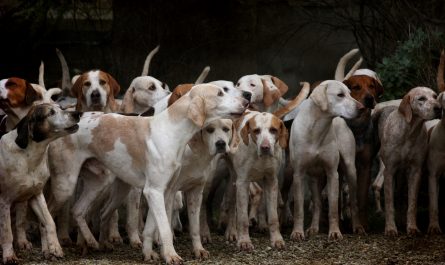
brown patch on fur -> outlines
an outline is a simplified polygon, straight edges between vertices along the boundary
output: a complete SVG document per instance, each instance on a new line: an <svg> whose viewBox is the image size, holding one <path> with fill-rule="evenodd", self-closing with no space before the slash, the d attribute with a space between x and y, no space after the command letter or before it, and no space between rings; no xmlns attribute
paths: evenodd
<svg viewBox="0 0 445 265"><path fill-rule="evenodd" d="M141 168L146 166L146 154L144 150L148 149L140 144L145 144L145 137L150 134L150 127L145 123L148 126L140 126L139 122L141 121L141 117L126 117L128 116L117 117L109 115L102 116L98 126L91 131L93 137L89 147L93 152L97 152L106 153L114 150L115 141L120 140L125 146L128 153L132 160L132 166L136 168Z"/></svg>
<svg viewBox="0 0 445 265"><path fill-rule="evenodd" d="M288 143L288 133L287 129L282 121L278 118L274 116L273 115L271 122L271 127L272 127L278 130L277 137L278 142L281 147L281 148L285 149L287 147Z"/></svg>
<svg viewBox="0 0 445 265"><path fill-rule="evenodd" d="M13 108L30 106L33 102L39 99L42 99L42 95L41 95L34 89L30 83L23 79L15 77L10 77L6 83L5 86L8 91L8 100L9 106Z"/></svg>
<svg viewBox="0 0 445 265"><path fill-rule="evenodd" d="M134 87L129 87L131 88L128 88L124 96L122 101L121 108L119 109L125 113L130 113L134 112L134 100L133 102Z"/></svg>
<svg viewBox="0 0 445 265"><path fill-rule="evenodd" d="M438 91L441 92L445 91L444 71L445 67L445 52L443 49L441 52L440 61L438 66L437 79Z"/></svg>
<svg viewBox="0 0 445 265"><path fill-rule="evenodd" d="M398 110L404 117L407 122L410 123L412 119L413 114L412 116L411 101L411 96L408 94L403 97L402 101L399 106Z"/></svg>
<svg viewBox="0 0 445 265"><path fill-rule="evenodd" d="M172 105L175 102L189 91L190 91L194 84L180 84L174 89L168 101L168 107Z"/></svg>
<svg viewBox="0 0 445 265"><path fill-rule="evenodd" d="M274 76L271 76L271 79L275 86L277 86L277 87L280 92L281 96L285 94L288 90L288 86L281 80L278 78Z"/></svg>
<svg viewBox="0 0 445 265"><path fill-rule="evenodd" d="M261 79L263 86L263 102L265 107L269 107L281 97L280 91L275 89L273 90L268 86L266 81L263 79Z"/></svg>
<svg viewBox="0 0 445 265"><path fill-rule="evenodd" d="M255 119L255 116L253 116L247 121L241 131L241 137L245 145L248 145L249 143L249 134L251 134L252 139L255 144L257 143L257 136L254 132L253 134L252 132L257 126Z"/></svg>
<svg viewBox="0 0 445 265"><path fill-rule="evenodd" d="M364 75L359 75L355 76L351 76L349 79L342 81L351 91L351 96L358 101L364 105L365 105L365 98L371 96L374 98L374 105L377 99L383 94L383 86L374 78Z"/></svg>

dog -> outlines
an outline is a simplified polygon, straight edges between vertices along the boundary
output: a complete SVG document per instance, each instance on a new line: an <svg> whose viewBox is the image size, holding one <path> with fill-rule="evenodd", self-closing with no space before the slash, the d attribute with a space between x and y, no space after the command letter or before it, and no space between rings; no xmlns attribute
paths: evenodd
<svg viewBox="0 0 445 265"><path fill-rule="evenodd" d="M56 257L63 257L63 252L58 241L55 224L48 210L43 193L43 188L49 177L47 150L48 144L55 139L77 132L80 113L63 111L57 106L53 104L44 103L31 108L28 114L20 121L15 129L3 136L0 140L0 152L1 156L0 163L0 217L3 223L0 229L0 237L3 253L3 264L15 263L18 261L12 246L13 238L11 227L10 209L13 203L28 201L41 223L42 251L45 258Z"/></svg>
<svg viewBox="0 0 445 265"><path fill-rule="evenodd" d="M417 226L416 218L417 202L417 196L423 163L426 157L428 149L428 138L426 130L424 126L425 121L439 117L442 111L439 103L436 98L436 93L429 88L423 87L417 87L410 90L403 98L399 107L392 111L384 115L381 113L373 113L381 117L374 117L378 123L378 132L381 143L380 156L385 167L383 174L384 178L385 212L385 235L390 236L396 236L398 233L394 218L393 191L393 179L396 173L401 170L406 170L408 178L408 200L407 223L407 231L408 235L414 235L420 232ZM381 112L385 112L384 108Z"/></svg>
<svg viewBox="0 0 445 265"><path fill-rule="evenodd" d="M89 111L93 110L96 111L115 112L119 110L119 106L115 99L121 89L117 81L109 74L101 70L92 70L82 74L82 75L73 77L72 81L73 85L71 89L72 94L77 100L76 109L80 111Z"/></svg>
<svg viewBox="0 0 445 265"><path fill-rule="evenodd" d="M236 188L236 212L237 244L240 250L249 251L253 250L253 245L251 242L248 229L249 225L248 211L249 193L249 187L251 182L261 182L263 185L267 210L269 228L272 248L283 249L285 245L284 241L279 230L279 223L277 211L278 201L278 175L283 159L283 150L287 145L288 132L282 121L270 113L263 112L263 113L252 111L245 114L237 123L236 129L239 137L242 141L237 148L230 156L235 174Z"/></svg>
<svg viewBox="0 0 445 265"><path fill-rule="evenodd" d="M145 242L149 242L150 232L157 223L162 244L162 255L168 263L177 263L181 261L173 246L171 229L169 225L160 225L169 223L166 212L164 192L173 175L180 169L182 156L186 146L195 133L216 119L241 115L249 103L244 99L230 96L217 86L204 84L193 87L187 95L182 97L165 111L152 117L132 117L113 114L104 114L92 113L83 117L79 123L80 127L78 133L60 140L50 148L50 155L53 160L51 171L51 184L59 189L52 189L53 195L48 204L56 205L61 203L73 193L81 163L91 157L96 158L117 175L120 182L116 185L110 200L101 212L101 233L100 242L105 242L107 225L112 213L120 204L132 186L142 188L152 214L148 215L144 230L144 245L143 252L146 259L151 259L153 253L146 250ZM88 246L95 248L99 246L92 235L87 226L78 226ZM130 126L133 130L129 131Z"/></svg>
<svg viewBox="0 0 445 265"><path fill-rule="evenodd" d="M304 215L303 200L304 196L303 181L305 174L309 175L312 191L312 201L314 205L312 223L307 233L310 235L317 234L319 230L319 220L321 203L319 185L320 177L326 175L327 179L327 189L329 205L329 239L341 239L342 235L339 229L338 208L339 185L337 168L341 162L344 166L348 180L351 196L352 222L354 233L364 233L363 229L358 218L356 196L355 141L352 133L347 126L344 120L338 117L349 119L357 117L364 110L364 106L359 102L351 97L349 89L342 82L330 80L323 82L315 88L309 98L302 102L291 128L289 148L290 154L290 162L294 170L293 179L294 207L294 226L290 239L299 240L305 239L303 228Z"/></svg>

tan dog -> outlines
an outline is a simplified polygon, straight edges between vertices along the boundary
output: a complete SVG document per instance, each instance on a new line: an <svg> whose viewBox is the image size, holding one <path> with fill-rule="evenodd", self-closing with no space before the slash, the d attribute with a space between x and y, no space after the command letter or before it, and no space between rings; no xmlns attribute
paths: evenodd
<svg viewBox="0 0 445 265"><path fill-rule="evenodd" d="M0 241L3 252L3 263L16 263L17 259L12 246L13 239L11 227L10 209L13 203L28 201L41 223L42 250L45 258L56 257L62 257L63 253L57 237L55 224L48 210L43 193L43 188L49 177L47 151L48 144L58 138L77 131L80 113L62 111L58 106L51 104L41 104L31 108L27 116L20 121L16 129L3 136L0 141L0 218L2 222L0 229Z"/></svg>

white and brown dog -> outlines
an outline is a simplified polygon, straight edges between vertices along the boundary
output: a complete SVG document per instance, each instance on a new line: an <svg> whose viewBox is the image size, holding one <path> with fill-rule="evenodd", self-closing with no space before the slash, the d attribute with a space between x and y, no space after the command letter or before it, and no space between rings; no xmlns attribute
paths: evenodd
<svg viewBox="0 0 445 265"><path fill-rule="evenodd" d="M76 132L78 128L77 122L79 121L80 113L63 111L57 106L53 104L41 104L32 107L27 116L20 121L16 129L3 136L0 140L0 218L2 222L0 229L0 241L3 252L3 262L6 264L18 262L12 246L13 240L10 213L11 206L15 203L29 200L31 206L41 223L42 250L46 258L64 256L57 237L55 224L48 210L43 193L43 188L50 175L48 166L47 147L50 142L60 137Z"/></svg>

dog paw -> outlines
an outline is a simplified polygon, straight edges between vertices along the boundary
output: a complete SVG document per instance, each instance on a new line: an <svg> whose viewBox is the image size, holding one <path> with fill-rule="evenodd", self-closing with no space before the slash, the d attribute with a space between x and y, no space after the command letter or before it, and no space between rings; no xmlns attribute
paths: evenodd
<svg viewBox="0 0 445 265"><path fill-rule="evenodd" d="M121 236L118 234L114 235L110 235L108 241L113 244L123 244L123 240Z"/></svg>
<svg viewBox="0 0 445 265"><path fill-rule="evenodd" d="M292 231L291 236L290 234L290 239L296 241L301 241L305 240L304 232L302 231Z"/></svg>
<svg viewBox="0 0 445 265"><path fill-rule="evenodd" d="M135 249L141 249L142 247L142 243L139 237L131 239L130 240L130 246Z"/></svg>
<svg viewBox="0 0 445 265"><path fill-rule="evenodd" d="M12 255L5 257L3 257L3 264L12 265L19 264L19 260L15 254L12 254Z"/></svg>
<svg viewBox="0 0 445 265"><path fill-rule="evenodd" d="M271 245L274 248L278 250L282 250L285 249L285 243L283 239L279 239L274 241L273 241Z"/></svg>
<svg viewBox="0 0 445 265"><path fill-rule="evenodd" d="M173 255L166 255L165 258L167 264L174 265L178 265L183 264L183 260L182 259L179 255L175 254Z"/></svg>
<svg viewBox="0 0 445 265"><path fill-rule="evenodd" d="M236 230L228 229L225 234L225 236L226 240L230 242L234 242L237 241L237 234Z"/></svg>
<svg viewBox="0 0 445 265"><path fill-rule="evenodd" d="M144 261L158 261L159 259L159 254L158 254L154 251L149 251L148 253L144 253Z"/></svg>
<svg viewBox="0 0 445 265"><path fill-rule="evenodd" d="M308 237L312 237L313 236L318 235L319 231L319 229L315 227L311 227L306 230L306 235L307 233Z"/></svg>
<svg viewBox="0 0 445 265"><path fill-rule="evenodd" d="M239 250L249 252L253 251L254 247L250 240L242 240L244 241L239 241L237 245L238 245Z"/></svg>
<svg viewBox="0 0 445 265"><path fill-rule="evenodd" d="M32 250L33 246L32 247L32 243L25 239L26 240L21 240L17 242L17 246L19 250L23 251L27 251Z"/></svg>
<svg viewBox="0 0 445 265"><path fill-rule="evenodd" d="M209 252L207 250L203 249L196 249L195 251L194 249L194 254L196 259L203 260L205 260L209 258L210 256Z"/></svg>
<svg viewBox="0 0 445 265"><path fill-rule="evenodd" d="M396 228L391 227L387 227L386 229L385 227L385 235L390 237L394 237L398 236L398 232Z"/></svg>
<svg viewBox="0 0 445 265"><path fill-rule="evenodd" d="M99 250L100 248L100 246L98 242L93 238L90 238L85 240L86 246L86 247L90 248L94 250Z"/></svg>
<svg viewBox="0 0 445 265"><path fill-rule="evenodd" d="M212 243L211 237L210 234L205 234L207 235L201 235L201 240L203 244L208 244Z"/></svg>
<svg viewBox="0 0 445 265"><path fill-rule="evenodd" d="M61 248L59 249L52 249L43 252L43 255L46 260L55 261L61 258L63 258L64 255L62 250Z"/></svg>
<svg viewBox="0 0 445 265"><path fill-rule="evenodd" d="M408 227L407 228L407 235L410 236L416 236L421 234L420 230L416 227L418 226L410 226Z"/></svg>
<svg viewBox="0 0 445 265"><path fill-rule="evenodd" d="M437 224L433 225L429 225L428 230L428 234L431 235L437 235L442 234L441 229L439 225L440 224Z"/></svg>
<svg viewBox="0 0 445 265"><path fill-rule="evenodd" d="M107 252L110 252L114 250L114 246L111 242L107 241L103 241L105 242L101 242L100 246L100 250Z"/></svg>
<svg viewBox="0 0 445 265"><path fill-rule="evenodd" d="M72 238L66 237L62 237L64 238L60 238L59 241L62 246L71 246L73 243L71 239Z"/></svg>
<svg viewBox="0 0 445 265"><path fill-rule="evenodd" d="M363 226L362 225L358 225L354 227L353 230L354 234L362 235L366 235L366 232Z"/></svg>
<svg viewBox="0 0 445 265"><path fill-rule="evenodd" d="M328 235L328 239L331 240L337 241L338 240L342 240L343 238L343 237L340 231L336 230L338 231L333 230L335 231L330 231Z"/></svg>

